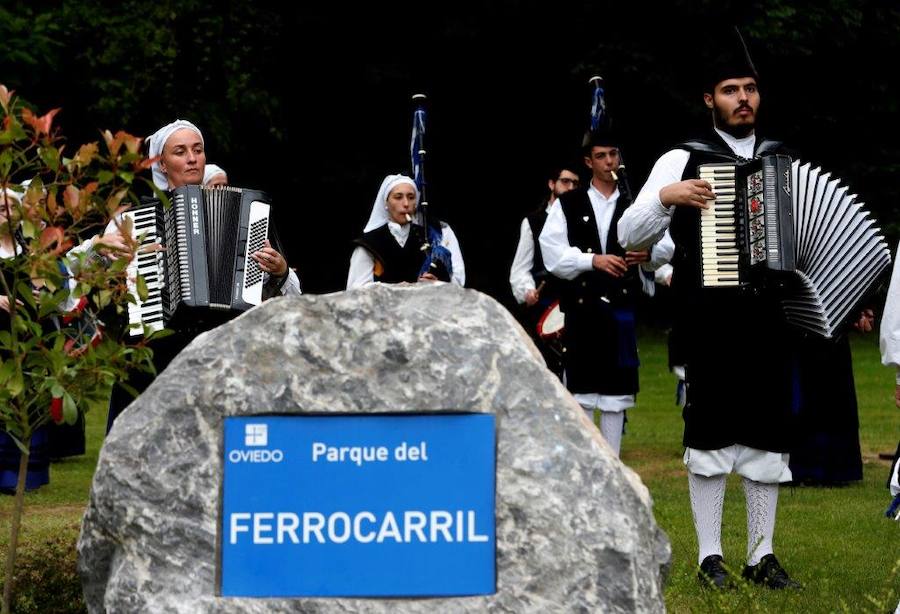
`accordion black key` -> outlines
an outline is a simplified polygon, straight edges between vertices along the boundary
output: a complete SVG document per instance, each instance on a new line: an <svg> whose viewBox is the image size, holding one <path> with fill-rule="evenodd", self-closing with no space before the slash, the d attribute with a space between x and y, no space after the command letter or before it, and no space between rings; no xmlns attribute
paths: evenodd
<svg viewBox="0 0 900 614"><path fill-rule="evenodd" d="M244 311L262 302L264 274L250 255L262 248L267 237L271 204L264 192L227 186L211 188L189 185L174 189L171 198L171 206L166 208L158 201L143 203L123 214L132 220L134 237L141 240L142 248L158 242L166 247L163 251L139 252L129 267L129 280L139 273L144 278L148 292L146 299L129 305L129 322L158 330L166 326L180 306L201 307L223 310ZM142 335L142 326L133 326L130 330L131 335Z"/></svg>
<svg viewBox="0 0 900 614"><path fill-rule="evenodd" d="M701 286L705 288L750 286L777 272L792 272L789 277L779 277L786 287L782 303L787 322L828 338L833 337L850 313L873 287L881 273L890 265L890 251L877 226L865 209L838 179L808 164L780 155L770 155L744 164L708 164L698 166L699 178L709 181L716 196L709 209L701 210L700 220Z"/></svg>

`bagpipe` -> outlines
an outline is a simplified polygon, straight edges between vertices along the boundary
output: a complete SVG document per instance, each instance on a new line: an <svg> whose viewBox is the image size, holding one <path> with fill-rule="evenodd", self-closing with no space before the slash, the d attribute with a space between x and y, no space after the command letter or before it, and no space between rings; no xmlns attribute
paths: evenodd
<svg viewBox="0 0 900 614"><path fill-rule="evenodd" d="M426 114L425 105L427 98L425 94L416 94L411 97L414 106L410 152L413 178L419 192L420 197L417 209L417 214L425 230L426 239L421 248L424 254L424 259L419 273L420 277L428 272L440 280L449 282L453 274L452 259L450 251L442 245L442 233L440 220L429 220L424 163L426 155L425 141L426 127Z"/></svg>
<svg viewBox="0 0 900 614"><path fill-rule="evenodd" d="M595 75L589 79L589 85L592 89L592 102L590 114L590 127L584 138L583 145L588 145L592 134L603 131L611 131L612 123L607 111L604 82L601 76ZM629 203L633 202L633 196L627 176L623 155L620 149L619 154L619 167L611 173L617 183L621 198L625 198Z"/></svg>

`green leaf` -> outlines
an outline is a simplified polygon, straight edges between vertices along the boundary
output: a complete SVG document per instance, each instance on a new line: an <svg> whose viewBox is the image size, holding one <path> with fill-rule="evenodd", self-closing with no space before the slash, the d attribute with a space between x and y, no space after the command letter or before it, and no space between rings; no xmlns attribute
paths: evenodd
<svg viewBox="0 0 900 614"><path fill-rule="evenodd" d="M17 293L17 299L30 306L31 308L36 310L37 308L31 285L21 281L16 287Z"/></svg>
<svg viewBox="0 0 900 614"><path fill-rule="evenodd" d="M11 120L7 128L0 133L0 144L9 144L19 140L27 139L28 138L27 134L22 127L20 123L16 120L14 115L10 115Z"/></svg>
<svg viewBox="0 0 900 614"><path fill-rule="evenodd" d="M150 332L150 329L145 327L144 333L144 337L148 340L156 340L164 338L169 336L175 334L174 330L166 328L159 330Z"/></svg>
<svg viewBox="0 0 900 614"><path fill-rule="evenodd" d="M51 393L52 397L56 398L60 398L65 394L65 390L58 382L54 382L51 387Z"/></svg>
<svg viewBox="0 0 900 614"><path fill-rule="evenodd" d="M47 167L54 172L58 170L60 165L59 152L57 148L53 147L43 147L39 149L39 154L42 160Z"/></svg>
<svg viewBox="0 0 900 614"><path fill-rule="evenodd" d="M13 150L9 149L4 149L2 153L0 153L0 176L4 177L8 177L10 174L10 170L14 160Z"/></svg>
<svg viewBox="0 0 900 614"><path fill-rule="evenodd" d="M37 234L37 228L31 220L27 219L23 219L21 223L22 232L24 237L28 239L34 239Z"/></svg>
<svg viewBox="0 0 900 614"><path fill-rule="evenodd" d="M98 304L100 308L106 307L110 303L112 295L112 291L108 290L101 290L98 295Z"/></svg>
<svg viewBox="0 0 900 614"><path fill-rule="evenodd" d="M67 291L59 291L52 294L42 294L38 314L39 318L43 318L57 310L67 297L68 293Z"/></svg>
<svg viewBox="0 0 900 614"><path fill-rule="evenodd" d="M145 279L142 275L138 275L136 279L136 286L139 298L142 302L146 301L148 294L148 290Z"/></svg>
<svg viewBox="0 0 900 614"><path fill-rule="evenodd" d="M20 395L24 388L24 380L22 372L18 367L18 365L13 362L13 370L6 383L6 389L12 397Z"/></svg>
<svg viewBox="0 0 900 614"><path fill-rule="evenodd" d="M14 372L16 367L16 363L13 359L3 360L0 366L0 385L4 385L10 378Z"/></svg>
<svg viewBox="0 0 900 614"><path fill-rule="evenodd" d="M97 180L101 184L106 184L112 181L115 176L113 172L106 170L102 170L98 172Z"/></svg>
<svg viewBox="0 0 900 614"><path fill-rule="evenodd" d="M117 383L129 394L134 398L137 398L140 394L140 392L132 386L123 381Z"/></svg>
<svg viewBox="0 0 900 614"><path fill-rule="evenodd" d="M63 419L66 424L72 425L77 421L78 413L77 406L73 398L70 394L66 393L63 396Z"/></svg>

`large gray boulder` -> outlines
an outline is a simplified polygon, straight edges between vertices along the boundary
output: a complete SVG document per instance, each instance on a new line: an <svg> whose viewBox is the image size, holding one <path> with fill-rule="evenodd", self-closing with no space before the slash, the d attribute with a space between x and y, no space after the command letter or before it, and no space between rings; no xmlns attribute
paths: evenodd
<svg viewBox="0 0 900 614"><path fill-rule="evenodd" d="M118 419L101 452L78 547L85 598L91 612L449 612L651 612L664 610L662 583L671 556L668 540L653 518L651 497L637 475L615 458L597 430L546 366L523 330L502 306L484 294L442 284L409 286L374 286L346 293L273 300L196 339ZM221 435L224 416L248 415L262 407L273 413L364 411L385 407L397 412L453 410L496 414L497 431L496 522L497 592L491 596L425 599L251 599L216 597L216 541L221 473Z"/></svg>

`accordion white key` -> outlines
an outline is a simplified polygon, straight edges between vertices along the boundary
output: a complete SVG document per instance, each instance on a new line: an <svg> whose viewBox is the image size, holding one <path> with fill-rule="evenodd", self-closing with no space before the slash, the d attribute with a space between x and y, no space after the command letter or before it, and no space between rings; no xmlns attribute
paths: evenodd
<svg viewBox="0 0 900 614"><path fill-rule="evenodd" d="M890 251L878 227L865 209L839 180L818 168L782 155L771 155L743 164L708 164L698 166L698 175L712 184L717 199L700 216L701 286L705 288L745 286L755 283L754 270L792 272L782 303L787 322L828 338L833 337L850 313L864 298L890 263Z"/></svg>
<svg viewBox="0 0 900 614"><path fill-rule="evenodd" d="M225 310L244 311L262 302L264 273L249 255L262 248L267 237L271 207L269 198L262 192L226 186L212 188L190 185L174 189L171 198L171 206L166 208L158 201L143 203L123 214L133 221L133 236L141 239L141 248L160 242L166 250L139 253L128 268L129 283L137 302L129 304L129 323L148 326L150 330L159 330L166 326L181 305ZM143 276L149 293L143 302L137 295L133 280L137 274ZM129 333L134 336L143 334L142 326L132 326Z"/></svg>

